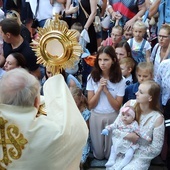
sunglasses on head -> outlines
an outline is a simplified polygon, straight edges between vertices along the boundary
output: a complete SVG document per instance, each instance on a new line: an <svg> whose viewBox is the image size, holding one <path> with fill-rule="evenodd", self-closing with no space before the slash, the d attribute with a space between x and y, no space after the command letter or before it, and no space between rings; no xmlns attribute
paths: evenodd
<svg viewBox="0 0 170 170"><path fill-rule="evenodd" d="M16 13L10 10L9 9L6 13L6 17L8 15L12 15L12 16L17 18L18 17Z"/></svg>

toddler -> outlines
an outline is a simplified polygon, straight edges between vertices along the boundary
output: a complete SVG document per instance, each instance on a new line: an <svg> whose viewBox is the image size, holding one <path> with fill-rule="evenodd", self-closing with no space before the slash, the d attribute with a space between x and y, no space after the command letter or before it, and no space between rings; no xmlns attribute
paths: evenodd
<svg viewBox="0 0 170 170"><path fill-rule="evenodd" d="M143 138L149 142L151 142L151 138L144 133L140 132L138 124L136 120L135 119L135 113L133 109L133 107L127 106L125 107L123 107L120 111L120 116L118 117L118 121L117 121L112 124L105 127L105 129L103 129L101 134L106 135L112 130L113 135L112 140L113 145L112 145L111 149L111 153L108 161L105 165L106 167L110 167L114 165L116 158L116 156L120 153L124 154L125 155L122 161L119 166L120 167L116 167L116 170L120 170L128 164L131 160L136 149L139 148L139 144L134 144L130 141L123 138L129 133L135 132L136 133L142 138ZM118 130L122 132L122 135L120 136L116 135L116 131Z"/></svg>
<svg viewBox="0 0 170 170"><path fill-rule="evenodd" d="M88 108L88 104L87 99L83 94L82 90L80 88L76 87L71 87L70 90L73 97L77 106L81 113L83 117L86 122L88 127L89 127L89 122L90 112ZM85 146L84 146L82 155L80 165L80 169L83 169L83 166L86 161L90 151L90 139L89 137Z"/></svg>
<svg viewBox="0 0 170 170"><path fill-rule="evenodd" d="M109 37L105 40L102 41L101 46L109 46L107 45L113 46L114 49L116 45L122 40L123 32L123 28L121 26L117 25L118 26L114 26L112 29L111 33L111 37Z"/></svg>
<svg viewBox="0 0 170 170"><path fill-rule="evenodd" d="M132 50L132 56L137 63L146 61L149 62L150 62L151 46L149 42L143 38L146 33L146 28L147 30L145 23L141 21L139 21L139 20L135 22L133 26L133 38L129 39L128 42Z"/></svg>
<svg viewBox="0 0 170 170"><path fill-rule="evenodd" d="M139 63L136 67L136 74L137 82L128 86L125 90L125 94L123 99L123 103L125 103L131 99L136 99L136 93L138 90L139 85L144 81L148 80L152 80L153 78L153 64L150 62L143 62Z"/></svg>
<svg viewBox="0 0 170 170"><path fill-rule="evenodd" d="M124 29L123 38L123 39L127 41L133 37L133 34L131 29L126 29L125 31Z"/></svg>
<svg viewBox="0 0 170 170"><path fill-rule="evenodd" d="M126 58L122 58L119 62L122 73L122 74L124 77L126 81L126 87L130 85L131 84L133 84L133 79L132 74L131 74L135 67L135 63L133 59L129 57L124 57Z"/></svg>

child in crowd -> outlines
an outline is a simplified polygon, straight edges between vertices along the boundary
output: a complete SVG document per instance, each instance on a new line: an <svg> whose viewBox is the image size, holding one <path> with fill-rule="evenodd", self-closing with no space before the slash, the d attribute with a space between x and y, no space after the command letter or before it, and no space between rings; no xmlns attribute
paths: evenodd
<svg viewBox="0 0 170 170"><path fill-rule="evenodd" d="M92 70L92 66L88 64L87 60L90 59L91 54L90 53L88 50L89 49L84 48L83 51L82 55L81 56L80 62L78 64L79 68L76 74L75 75L76 77L80 77L80 75L82 76L81 81L81 82L83 89L85 89L87 82L87 78L90 73ZM82 23L76 22L71 26L71 29L77 30L80 34L82 32L83 28L81 24Z"/></svg>
<svg viewBox="0 0 170 170"><path fill-rule="evenodd" d="M125 103L129 100L132 99L136 99L136 95L135 95L138 90L138 88L140 84L141 83L147 80L152 80L153 78L153 64L150 62L142 62L138 64L136 68L136 77L138 81L138 82L135 83L128 86L125 90L125 94L123 99L123 103Z"/></svg>
<svg viewBox="0 0 170 170"><path fill-rule="evenodd" d="M145 61L150 62L151 48L151 46L149 42L143 38L146 33L146 28L147 30L145 23L139 20L135 22L133 26L133 38L129 39L128 42L132 50L132 56L137 63L143 62Z"/></svg>
<svg viewBox="0 0 170 170"><path fill-rule="evenodd" d="M75 23L71 25L71 29L75 29L76 30L80 33L82 32L83 28L81 24L82 23L76 22Z"/></svg>
<svg viewBox="0 0 170 170"><path fill-rule="evenodd" d="M126 166L131 160L136 149L139 148L139 144L135 144L130 141L123 138L124 134L127 133L127 134L130 133L134 132L138 134L141 138L143 138L148 141L151 142L151 138L145 134L146 133L140 131L138 124L138 123L135 119L135 112L133 108L134 107L128 106L121 108L120 113L119 120L105 127L105 129L103 129L101 134L104 135L108 135L111 130L113 135L112 138L112 142L113 144L111 148L111 153L108 161L105 165L106 167L110 167L114 165L116 158L116 156L120 153L124 154L125 155L122 161L119 166L119 167L116 168L116 170L122 170L122 168ZM122 136L117 135L116 130L118 130L122 132Z"/></svg>
<svg viewBox="0 0 170 170"><path fill-rule="evenodd" d="M71 87L73 88L70 88L71 93L74 99L76 104L82 115L87 124L88 128L89 126L89 122L90 112L88 108L88 104L87 99L83 94L82 90L80 88L76 87ZM83 169L83 166L86 161L90 151L90 139L89 137L85 146L84 145L81 161L80 166L80 170Z"/></svg>
<svg viewBox="0 0 170 170"><path fill-rule="evenodd" d="M111 37L108 37L106 40L102 41L101 46L108 46L109 45L113 47L114 49L116 45L122 40L123 32L123 28L121 26L117 25L118 26L114 26L112 29L111 33Z"/></svg>
<svg viewBox="0 0 170 170"><path fill-rule="evenodd" d="M126 81L126 87L130 85L131 84L133 84L133 79L132 74L131 74L135 67L135 63L133 59L129 57L125 57L127 58L122 58L119 62L122 73L122 74L124 77Z"/></svg>
<svg viewBox="0 0 170 170"><path fill-rule="evenodd" d="M133 33L131 29L126 29L125 31L124 29L123 38L123 39L127 41L133 37Z"/></svg>
<svg viewBox="0 0 170 170"><path fill-rule="evenodd" d="M81 84L73 75L66 73L64 69L63 68L60 72L60 74L62 74L64 78L66 83L69 88L73 87L77 87L82 88ZM47 79L53 76L53 72L52 74L51 69L50 67L45 67L45 76L42 78L41 83L42 88L43 86L43 85ZM41 93L43 96L43 89L41 89Z"/></svg>
<svg viewBox="0 0 170 170"><path fill-rule="evenodd" d="M132 57L132 53L131 48L127 41L126 40L122 40L116 45L115 50L116 54L119 61L123 58L127 58L126 57L133 59ZM132 70L131 75L132 73L133 83L137 82L135 70L136 66L136 62L133 60L135 63L134 69Z"/></svg>

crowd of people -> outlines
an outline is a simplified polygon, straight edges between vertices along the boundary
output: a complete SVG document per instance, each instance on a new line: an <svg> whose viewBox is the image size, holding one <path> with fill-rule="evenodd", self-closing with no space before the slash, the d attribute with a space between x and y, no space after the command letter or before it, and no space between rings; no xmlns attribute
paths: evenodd
<svg viewBox="0 0 170 170"><path fill-rule="evenodd" d="M0 167L13 170L32 169L61 169L68 170L85 169L90 153L94 159L102 160L107 159L106 170L148 170L152 160L158 156L163 160L166 166L170 169L170 164L168 160L168 154L170 154L170 129L164 125L164 121L170 119L168 112L170 113L170 74L169 68L170 64L170 0L164 0L92 0L2 0L0 13L0 121L1 126L6 131L4 126L14 124L18 129L15 138L20 134L23 139L23 146L16 139L16 151L22 153L18 157L11 155L4 149L0 156L3 161ZM60 75L53 75L49 67L37 64L37 57L30 45L30 41L37 38L38 27L45 27L47 23L57 12L67 28L76 31L77 39L82 48L82 53L72 69L68 68L60 70ZM3 136L1 131L0 147L10 149L10 136ZM40 112L40 106L44 106L45 114ZM101 23L108 18L107 26ZM6 161L5 154L10 155ZM163 157L161 153L167 153ZM2 140L6 141L4 146Z"/></svg>

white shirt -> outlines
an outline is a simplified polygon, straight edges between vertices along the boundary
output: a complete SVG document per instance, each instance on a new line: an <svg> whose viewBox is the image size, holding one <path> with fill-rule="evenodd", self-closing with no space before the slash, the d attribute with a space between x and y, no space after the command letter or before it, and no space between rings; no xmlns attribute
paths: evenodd
<svg viewBox="0 0 170 170"><path fill-rule="evenodd" d="M53 7L50 3L50 0L39 0L39 6L37 14L37 17L36 17L38 20L39 21L46 19L48 19L52 18L53 14ZM37 0L27 0L25 1L30 3L30 5L31 9L35 17L35 15L37 4Z"/></svg>
<svg viewBox="0 0 170 170"><path fill-rule="evenodd" d="M110 113L115 111L115 110L110 104L107 98L107 97L103 91L102 91L100 95L100 96L97 106L94 108L93 108L95 112L99 113L104 114ZM123 98L125 91L125 80L123 77L122 80L118 83L113 83L108 80L107 83L107 87L112 96L115 98L118 96L122 96ZM94 82L91 76L90 79L88 78L86 89L86 90L90 91L94 91L95 94L98 89L100 84L99 82Z"/></svg>
<svg viewBox="0 0 170 170"><path fill-rule="evenodd" d="M143 41L143 39L140 43L136 42L135 38L133 38L133 45L131 49L131 50L135 51L139 51L141 47ZM147 40L145 44L142 52L144 53L142 54L146 54L146 51L151 50L152 47L151 46L149 42ZM127 42L129 43L130 46L130 43L131 39L130 38Z"/></svg>

